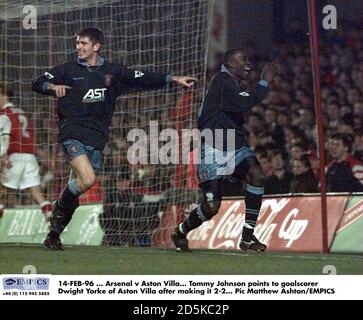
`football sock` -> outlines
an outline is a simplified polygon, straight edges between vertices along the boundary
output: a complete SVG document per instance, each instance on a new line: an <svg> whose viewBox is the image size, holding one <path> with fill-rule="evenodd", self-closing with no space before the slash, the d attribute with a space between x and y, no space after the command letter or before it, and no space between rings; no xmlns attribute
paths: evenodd
<svg viewBox="0 0 363 320"><path fill-rule="evenodd" d="M199 206L194 209L193 209L189 216L187 217L183 223L179 224L178 231L180 235L185 235L190 231L197 228L198 227L204 222L208 220L202 210L202 205L197 205Z"/></svg>
<svg viewBox="0 0 363 320"><path fill-rule="evenodd" d="M79 205L79 196L81 193L78 188L75 180L72 180L67 186L62 193L55 206L60 208L54 211L55 216L51 220L49 236L55 238L60 235L71 220L74 212Z"/></svg>
<svg viewBox="0 0 363 320"><path fill-rule="evenodd" d="M79 197L81 193L78 188L77 183L76 185L76 180L72 180L67 186L62 193L59 199L59 203L60 207L65 208L70 208L74 207L74 203L77 202Z"/></svg>
<svg viewBox="0 0 363 320"><path fill-rule="evenodd" d="M262 196L264 192L264 187L255 187L247 184L245 200L246 211L245 216L245 221L243 229L242 238L245 240L249 241L253 234L254 230L261 206L262 202Z"/></svg>

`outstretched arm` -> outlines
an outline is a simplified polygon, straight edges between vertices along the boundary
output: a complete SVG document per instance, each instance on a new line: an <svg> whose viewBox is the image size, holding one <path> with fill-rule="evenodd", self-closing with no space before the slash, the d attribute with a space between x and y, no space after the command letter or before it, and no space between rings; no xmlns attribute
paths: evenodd
<svg viewBox="0 0 363 320"><path fill-rule="evenodd" d="M197 82L197 79L193 77L185 76L171 76L173 81L189 88L191 88L193 85L196 80Z"/></svg>
<svg viewBox="0 0 363 320"><path fill-rule="evenodd" d="M196 79L191 77L185 76L173 76L169 74L165 73L155 73L146 71L134 70L125 67L119 64L118 68L118 72L116 73L116 77L121 84L122 85L130 89L141 90L145 90L160 89L166 86L167 83L175 82L190 88L193 84Z"/></svg>

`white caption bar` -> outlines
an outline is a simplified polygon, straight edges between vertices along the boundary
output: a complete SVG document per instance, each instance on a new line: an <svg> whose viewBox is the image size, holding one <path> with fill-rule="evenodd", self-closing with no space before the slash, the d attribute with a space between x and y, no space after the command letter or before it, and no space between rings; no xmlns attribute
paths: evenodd
<svg viewBox="0 0 363 320"><path fill-rule="evenodd" d="M10 300L17 299L97 299L148 300L236 300L261 299L281 299L285 300L294 299L363 299L363 276L330 276L326 275L314 276L222 276L186 275L181 276L171 275L155 276L123 275L111 276L87 275L64 276L42 275L1 275L0 299Z"/></svg>

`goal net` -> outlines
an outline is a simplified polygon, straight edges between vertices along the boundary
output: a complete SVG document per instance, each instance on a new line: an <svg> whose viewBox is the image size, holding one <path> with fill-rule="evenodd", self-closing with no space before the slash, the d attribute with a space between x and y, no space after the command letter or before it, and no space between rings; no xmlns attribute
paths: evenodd
<svg viewBox="0 0 363 320"><path fill-rule="evenodd" d="M150 137L150 122L160 131L167 128L181 132L182 128L193 128L205 86L206 60L211 6L212 0L167 0L163 1L145 0L104 1L98 0L34 0L30 8L22 1L4 0L0 6L0 60L0 82L8 85L15 92L14 103L28 112L36 130L37 154L41 169L42 189L49 200L56 199L69 180L69 167L65 164L62 151L57 144L56 101L52 98L31 93L31 81L50 67L76 58L74 33L85 27L97 27L102 29L105 35L104 57L109 60L121 62L132 68L196 77L198 81L192 91L176 86L161 90L127 94L118 99L112 123L109 142L105 150L104 166L95 187L81 198L83 203L103 202L103 212L100 217L100 223L105 233L103 243L113 245L168 245L168 233L182 217L185 207L196 195L196 191L189 188L187 164L163 164L159 163L131 164L127 156L129 148L134 142L126 140L130 130L136 128L144 130L148 138L148 143L155 142L156 136ZM9 205L31 205L34 201L27 192L10 191L15 197ZM30 27L34 20L26 18L36 8L36 28ZM150 150L146 149L146 158L150 160ZM168 141L158 141L159 148Z"/></svg>

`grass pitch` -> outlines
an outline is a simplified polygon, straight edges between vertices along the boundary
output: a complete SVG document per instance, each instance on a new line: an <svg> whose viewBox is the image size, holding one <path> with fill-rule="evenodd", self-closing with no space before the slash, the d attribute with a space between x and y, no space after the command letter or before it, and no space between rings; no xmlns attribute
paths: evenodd
<svg viewBox="0 0 363 320"><path fill-rule="evenodd" d="M98 247L76 246L65 246L65 251L48 251L39 245L32 245L0 244L0 274L21 274L25 265L32 265L36 267L38 274L74 274L87 275L91 274L108 275L114 274L141 275L183 275L215 275L219 274L226 275L243 275L247 274L262 275L267 274L282 275L295 274L306 275L321 274L324 267L328 265L334 265L338 274L363 274L363 255L327 254L267 253L260 254L231 251L196 250L191 253L178 253L174 250L168 249L126 247Z"/></svg>

